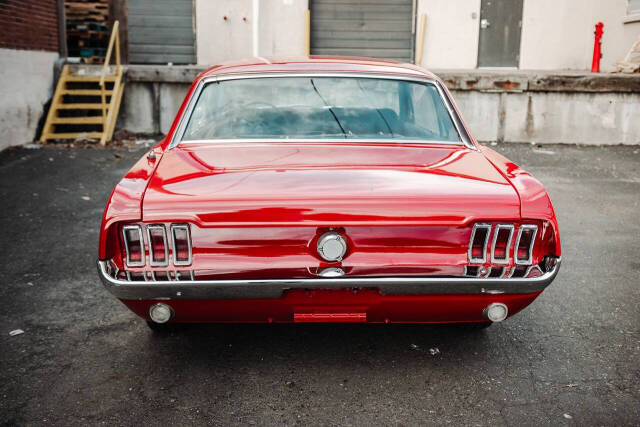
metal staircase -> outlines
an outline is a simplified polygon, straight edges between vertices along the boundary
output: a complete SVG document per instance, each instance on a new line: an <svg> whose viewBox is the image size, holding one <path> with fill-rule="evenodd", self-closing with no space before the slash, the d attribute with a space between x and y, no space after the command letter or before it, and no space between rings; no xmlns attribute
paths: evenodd
<svg viewBox="0 0 640 427"><path fill-rule="evenodd" d="M119 22L115 21L102 69L88 66L75 66L65 65L58 81L44 127L40 139L41 143L49 140L86 138L93 139L99 139L101 145L105 145L112 138L124 88L123 74L120 61L119 37L118 32ZM109 65L115 45L115 66Z"/></svg>

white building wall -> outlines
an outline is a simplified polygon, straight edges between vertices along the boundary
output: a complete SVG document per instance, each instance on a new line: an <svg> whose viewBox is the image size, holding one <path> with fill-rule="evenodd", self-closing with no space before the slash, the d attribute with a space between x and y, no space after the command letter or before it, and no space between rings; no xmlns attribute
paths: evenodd
<svg viewBox="0 0 640 427"><path fill-rule="evenodd" d="M520 69L557 69L590 70L592 59L594 40L594 30L596 22L603 22L604 28L602 47L601 71L614 71L616 61L623 58L640 33L640 22L624 23L627 9L627 0L524 0L523 17Z"/></svg>
<svg viewBox="0 0 640 427"><path fill-rule="evenodd" d="M20 145L34 140L37 126L43 112L43 104L47 102L53 93L53 85L52 72L54 63L58 58L58 53L53 52L39 51L6 49L2 48L0 52L0 101L0 150L12 145Z"/></svg>
<svg viewBox="0 0 640 427"><path fill-rule="evenodd" d="M426 68L433 69L437 68L464 69L475 68L477 63L477 53L479 33L479 17L481 0L418 0L417 7L417 16L416 37L419 37L419 24L421 15L426 13L426 22L422 60L420 65Z"/></svg>
<svg viewBox="0 0 640 427"><path fill-rule="evenodd" d="M604 33L602 47L601 71L614 71L616 61L623 58L640 33L640 22L624 22L627 12L627 0L524 0L520 58L520 69L541 70L590 70L594 43L594 27L597 22L604 22ZM421 65L431 69L464 69L477 68L477 59L481 0L417 0L417 24L424 12L427 16L423 54ZM416 31L416 46L418 42L419 31Z"/></svg>
<svg viewBox="0 0 640 427"><path fill-rule="evenodd" d="M197 62L202 65L212 65L235 59L253 57L252 35L253 21L253 0L196 0L195 6L196 26ZM299 56L305 54L305 12L308 7L308 0L259 0L259 45L258 56Z"/></svg>

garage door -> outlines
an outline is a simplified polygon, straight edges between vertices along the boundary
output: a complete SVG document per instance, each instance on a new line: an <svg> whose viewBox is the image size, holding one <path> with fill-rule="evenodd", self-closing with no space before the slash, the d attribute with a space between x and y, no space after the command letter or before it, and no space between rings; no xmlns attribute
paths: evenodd
<svg viewBox="0 0 640 427"><path fill-rule="evenodd" d="M310 0L311 20L311 53L318 55L338 55L374 57L399 60L409 62L412 58L412 17L413 11L412 0Z"/></svg>
<svg viewBox="0 0 640 427"><path fill-rule="evenodd" d="M188 64L195 63L195 44L193 22L193 0L127 0L128 12L129 63L161 63Z"/></svg>

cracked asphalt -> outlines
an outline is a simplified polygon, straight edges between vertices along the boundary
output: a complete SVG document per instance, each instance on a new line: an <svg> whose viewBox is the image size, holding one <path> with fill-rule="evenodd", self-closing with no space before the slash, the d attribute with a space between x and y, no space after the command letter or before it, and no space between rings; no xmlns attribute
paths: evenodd
<svg viewBox="0 0 640 427"><path fill-rule="evenodd" d="M434 425L453 424L476 425L639 425L640 413L640 147L535 146L500 144L495 148L530 171L547 186L559 217L563 247L563 266L557 279L529 308L505 322L478 333L440 326L358 325L198 325L178 328L158 337L101 286L95 268L101 212L112 187L141 154L142 150L74 148L11 149L0 153L0 189L2 232L0 239L0 423L7 425L76 425L209 424ZM25 333L10 336L18 328Z"/></svg>

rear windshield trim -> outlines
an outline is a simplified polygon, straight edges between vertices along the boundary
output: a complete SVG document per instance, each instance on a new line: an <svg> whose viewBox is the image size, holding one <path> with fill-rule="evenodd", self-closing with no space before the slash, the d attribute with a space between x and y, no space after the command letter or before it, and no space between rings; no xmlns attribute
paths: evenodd
<svg viewBox="0 0 640 427"><path fill-rule="evenodd" d="M290 72L286 73L255 73L233 74L207 77L201 80L188 101L187 106L179 122L168 149L173 148L179 144L208 143L216 143L225 141L244 142L292 142L296 141L305 142L318 142L322 141L341 142L394 143L402 144L413 143L428 145L463 145L471 149L475 148L463 126L458 114L454 111L450 100L437 80L426 78L421 78L403 75L395 75L372 73L359 73L343 72L337 73ZM435 86L441 98L459 136L461 141L432 141L409 139L339 139L324 138L318 139L286 138L228 139L197 140L183 141L182 139L196 103L204 87L211 83L230 80L257 78L277 78L281 77L336 77L398 80L412 82L429 83Z"/></svg>

